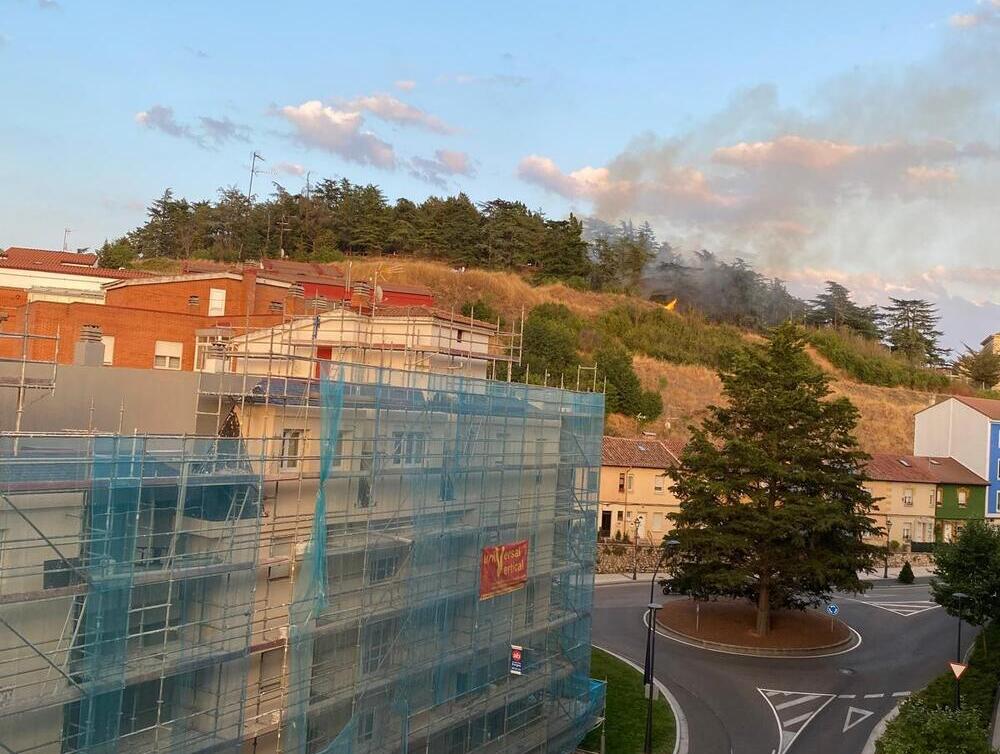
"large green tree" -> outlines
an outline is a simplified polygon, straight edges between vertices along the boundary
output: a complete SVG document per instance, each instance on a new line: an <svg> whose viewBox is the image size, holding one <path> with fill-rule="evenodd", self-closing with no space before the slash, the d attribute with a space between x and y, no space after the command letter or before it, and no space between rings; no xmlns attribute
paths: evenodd
<svg viewBox="0 0 1000 754"><path fill-rule="evenodd" d="M984 347L977 351L965 344L966 351L955 360L954 367L958 373L968 378L973 385L986 389L991 389L1000 382L1000 353L995 352L989 347Z"/></svg>
<svg viewBox="0 0 1000 754"><path fill-rule="evenodd" d="M940 318L934 305L925 300L890 298L890 305L883 308L885 339L891 350L906 359L915 366L942 366L948 351L938 344L943 333L936 328Z"/></svg>
<svg viewBox="0 0 1000 754"><path fill-rule="evenodd" d="M879 327L879 313L877 307L861 307L852 300L849 289L833 281L827 281L824 292L810 302L810 309L807 315L807 321L814 325L848 329L868 339L878 340L882 337Z"/></svg>
<svg viewBox="0 0 1000 754"><path fill-rule="evenodd" d="M959 605L953 596L957 591L969 596L961 604L962 615L967 621L976 625L982 625L990 620L1000 618L1000 530L981 521L971 520L965 526L953 543L939 545L935 553L935 575L931 581L932 597L950 613L957 616Z"/></svg>
<svg viewBox="0 0 1000 754"><path fill-rule="evenodd" d="M750 599L757 605L757 633L768 634L772 608L805 608L829 599L833 590L864 591L868 585L857 574L872 569L880 549L862 540L881 533L869 516L874 500L862 483L866 457L853 435L859 412L846 398L831 399L827 376L815 367L804 350L804 335L795 325L784 324L771 333L765 346L750 346L734 354L728 367L720 371L726 405L709 407L708 417L696 428L682 456L673 490L680 503L672 535L679 541L676 580L681 591L702 599L720 596Z"/></svg>

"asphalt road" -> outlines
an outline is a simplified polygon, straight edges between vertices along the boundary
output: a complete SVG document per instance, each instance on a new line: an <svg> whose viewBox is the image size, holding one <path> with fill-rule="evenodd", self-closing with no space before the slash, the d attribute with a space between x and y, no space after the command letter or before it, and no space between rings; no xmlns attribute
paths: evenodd
<svg viewBox="0 0 1000 754"><path fill-rule="evenodd" d="M798 659L759 658L725 654L682 644L662 635L657 636L656 675L675 695L688 721L691 754L860 754L874 726L905 696L923 687L932 677L949 670L948 663L955 657L957 621L931 602L927 584L904 586L890 582L877 585L862 597L839 595L834 600L840 610L838 617L858 632L862 640L855 649L833 656ZM593 614L593 642L643 665L647 629L643 622L650 584L636 583L597 586ZM973 640L974 629L963 625L963 654Z"/></svg>

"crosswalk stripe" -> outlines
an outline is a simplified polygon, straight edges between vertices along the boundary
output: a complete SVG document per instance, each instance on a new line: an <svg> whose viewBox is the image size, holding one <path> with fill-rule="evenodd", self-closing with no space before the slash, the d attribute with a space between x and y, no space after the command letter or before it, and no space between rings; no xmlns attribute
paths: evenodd
<svg viewBox="0 0 1000 754"><path fill-rule="evenodd" d="M790 730L794 726L806 720L812 716L815 713L811 711L794 718L783 721L783 728Z"/></svg>
<svg viewBox="0 0 1000 754"><path fill-rule="evenodd" d="M809 695L775 705L775 710L779 711L793 706L812 701L821 697L818 695Z"/></svg>

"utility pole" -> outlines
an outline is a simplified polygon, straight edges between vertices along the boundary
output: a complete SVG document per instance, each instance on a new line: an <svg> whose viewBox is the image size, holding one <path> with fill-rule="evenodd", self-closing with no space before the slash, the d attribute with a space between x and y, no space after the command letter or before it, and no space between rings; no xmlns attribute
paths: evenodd
<svg viewBox="0 0 1000 754"><path fill-rule="evenodd" d="M260 154L253 150L252 155L247 196L247 204L246 227L248 230L250 221L252 204L252 192L253 182L256 171L256 162L259 160L263 162L266 161ZM243 257L243 250L245 237L245 233L243 238L241 238L238 258L242 263Z"/></svg>

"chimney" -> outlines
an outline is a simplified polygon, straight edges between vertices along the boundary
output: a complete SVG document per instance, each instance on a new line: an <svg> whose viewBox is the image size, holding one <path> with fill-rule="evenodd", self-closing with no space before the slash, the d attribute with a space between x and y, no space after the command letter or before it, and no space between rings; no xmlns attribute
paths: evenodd
<svg viewBox="0 0 1000 754"><path fill-rule="evenodd" d="M205 357L202 371L207 373L216 374L221 373L225 371L225 355L226 347L223 342L216 341L209 344Z"/></svg>
<svg viewBox="0 0 1000 754"><path fill-rule="evenodd" d="M199 309L200 303L200 297L197 295L190 295L188 299L188 308L190 312L195 312Z"/></svg>
<svg viewBox="0 0 1000 754"><path fill-rule="evenodd" d="M245 267L242 270L242 274L244 305L244 314L255 314L255 297L259 268Z"/></svg>
<svg viewBox="0 0 1000 754"><path fill-rule="evenodd" d="M74 364L84 366L102 366L104 362L104 355L105 347L101 340L102 330L99 325L91 324L85 324L81 326L78 339L74 349Z"/></svg>

